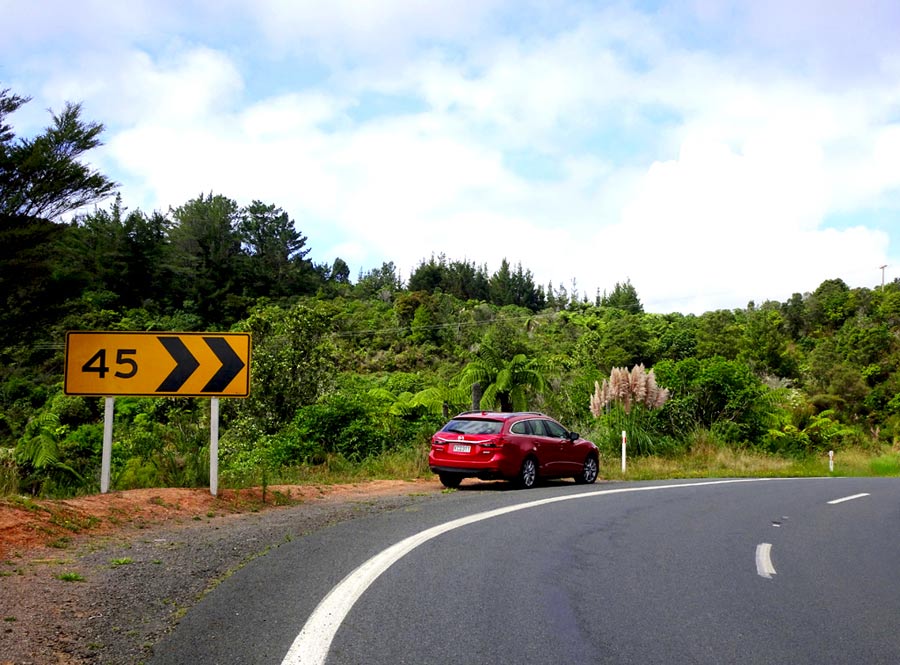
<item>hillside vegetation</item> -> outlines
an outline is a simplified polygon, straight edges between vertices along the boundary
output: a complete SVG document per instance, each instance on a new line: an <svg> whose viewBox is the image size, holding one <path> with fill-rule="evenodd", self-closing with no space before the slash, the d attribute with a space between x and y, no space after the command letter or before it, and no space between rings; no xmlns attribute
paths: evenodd
<svg viewBox="0 0 900 665"><path fill-rule="evenodd" d="M96 491L99 486L103 399L63 396L64 339L68 330L248 331L253 341L250 397L221 401L220 478L232 486L365 472L377 475L424 473L428 438L449 414L472 407L541 410L596 441L609 456L615 456L622 429L628 429L632 454L659 459L679 458L696 450L742 452L799 462L830 450L879 454L900 439L900 282L853 290L839 279L826 280L813 293L796 293L789 299L694 315L647 313L628 279L591 299L557 285L536 285L529 269L504 258L497 271L439 254L424 258L404 281L393 262L352 278L345 260L320 265L308 260L308 239L278 203L255 201L243 206L223 194L204 193L164 212L132 209L114 193L116 185L78 160L98 144L102 126L82 121L78 105L69 105L39 137L17 138L5 119L28 100L3 90L0 94L0 362L0 492L61 496ZM119 397L116 406L111 485L116 489L156 486L199 486L208 483L209 400ZM617 370L647 374L667 398L653 403L610 395L592 401Z"/></svg>

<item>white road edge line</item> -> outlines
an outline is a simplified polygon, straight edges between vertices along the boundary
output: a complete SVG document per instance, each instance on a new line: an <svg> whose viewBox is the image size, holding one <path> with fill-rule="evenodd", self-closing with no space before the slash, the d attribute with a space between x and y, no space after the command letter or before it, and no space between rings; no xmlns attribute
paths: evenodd
<svg viewBox="0 0 900 665"><path fill-rule="evenodd" d="M826 502L830 505L834 505L853 500L869 496L871 495L868 493L862 493L854 495L845 497L833 500Z"/></svg>
<svg viewBox="0 0 900 665"><path fill-rule="evenodd" d="M756 562L757 574L763 578L770 579L777 574L771 560L771 551L772 545L769 543L761 543L757 545L756 554Z"/></svg>
<svg viewBox="0 0 900 665"><path fill-rule="evenodd" d="M750 478L677 484L671 485L632 487L593 491L538 500L466 516L431 528L409 537L375 555L349 574L327 594L311 614L282 661L282 665L324 665L333 639L344 619L358 599L377 578L401 558L420 545L444 533L460 527L509 513L559 502L606 495L644 491L665 490L716 485L766 481L771 478Z"/></svg>

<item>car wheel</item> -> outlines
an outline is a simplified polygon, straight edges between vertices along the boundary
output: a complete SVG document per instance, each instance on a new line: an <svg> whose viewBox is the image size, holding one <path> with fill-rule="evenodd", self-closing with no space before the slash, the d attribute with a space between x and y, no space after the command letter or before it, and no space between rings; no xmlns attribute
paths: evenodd
<svg viewBox="0 0 900 665"><path fill-rule="evenodd" d="M534 457L527 457L523 462L519 473L516 479L516 484L519 488L528 489L534 486L537 480L537 464Z"/></svg>
<svg viewBox="0 0 900 665"><path fill-rule="evenodd" d="M597 458L590 454L585 460L581 473L575 477L576 482L582 484L590 484L594 483L598 476L599 467Z"/></svg>
<svg viewBox="0 0 900 665"><path fill-rule="evenodd" d="M447 488L458 488L463 480L463 476L459 474L455 474L441 473L439 476L440 482Z"/></svg>

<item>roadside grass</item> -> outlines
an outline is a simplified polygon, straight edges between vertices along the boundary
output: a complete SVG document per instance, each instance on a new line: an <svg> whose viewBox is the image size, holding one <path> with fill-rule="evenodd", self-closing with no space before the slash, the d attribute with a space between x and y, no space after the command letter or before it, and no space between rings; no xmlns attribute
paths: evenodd
<svg viewBox="0 0 900 665"><path fill-rule="evenodd" d="M796 458L725 446L707 441L698 441L688 453L626 458L626 474L621 473L621 456L607 452L601 455L600 478L608 480L655 480L688 478L867 476L900 476L900 453L887 446L874 450L851 449L835 452L834 472L829 471L828 454ZM330 456L320 464L290 467L269 474L268 484L342 484L362 482L369 480L432 478L425 451L408 448L383 454L357 463L338 456ZM258 482L259 478L245 477L246 487Z"/></svg>
<svg viewBox="0 0 900 665"><path fill-rule="evenodd" d="M239 474L222 473L222 485L233 490L264 485L321 485L344 484L376 480L389 480L394 479L409 480L432 477L428 464L426 451L410 447L406 447L386 452L357 462L338 455L329 455L319 464L308 464L286 467L276 470L256 470Z"/></svg>
<svg viewBox="0 0 900 665"><path fill-rule="evenodd" d="M889 447L873 451L854 449L835 452L833 472L829 468L828 455L815 455L799 458L785 457L754 451L712 446L702 446L689 452L672 456L655 456L626 458L626 473L621 472L621 456L614 457L608 456L601 460L601 477L610 480L648 480L690 478L743 477L839 477L843 476L862 477L883 477L900 476L900 455Z"/></svg>
<svg viewBox="0 0 900 665"><path fill-rule="evenodd" d="M900 477L900 451L889 446L867 449L855 448L835 451L834 472L830 472L827 453L803 457L788 457L722 445L706 437L697 437L689 451L666 455L626 457L626 473L621 472L621 456L617 451L601 450L600 480L656 480L686 478L789 477L855 476L862 477ZM237 473L225 469L220 475L220 486L229 489L241 489L279 485L324 485L360 483L371 480L409 480L434 478L427 463L427 447L407 446L359 461L349 460L339 455L328 456L319 464L306 464L276 469L254 469ZM9 495L3 499L14 506L28 510L51 512L51 525L76 533L97 526L97 520L77 520L64 510L52 511L27 497ZM292 498L273 491L262 500L266 503L283 504L292 502ZM63 548L68 544L67 539L60 539L57 547Z"/></svg>

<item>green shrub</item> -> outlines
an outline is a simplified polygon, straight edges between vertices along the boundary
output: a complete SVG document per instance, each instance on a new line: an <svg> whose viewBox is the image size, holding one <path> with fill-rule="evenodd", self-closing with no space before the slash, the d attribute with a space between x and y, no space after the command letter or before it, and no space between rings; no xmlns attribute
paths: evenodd
<svg viewBox="0 0 900 665"><path fill-rule="evenodd" d="M19 490L18 483L18 468L15 460L13 448L0 447L0 496L7 496L17 494Z"/></svg>
<svg viewBox="0 0 900 665"><path fill-rule="evenodd" d="M135 457L125 461L114 478L112 484L116 488L122 490L155 487L160 486L160 479L157 465L150 461Z"/></svg>
<svg viewBox="0 0 900 665"><path fill-rule="evenodd" d="M763 441L763 448L769 452L795 457L822 454L830 450L844 449L861 444L864 437L854 428L843 424L834 419L834 412L829 410L809 418L802 429L793 424L787 424L778 429L771 429Z"/></svg>
<svg viewBox="0 0 900 665"><path fill-rule="evenodd" d="M320 403L300 408L292 424L292 433L297 437L293 444L296 451L300 451L319 448L327 454L336 453L350 460L358 461L380 453L389 446L390 440L375 414L369 412L367 401L363 396L353 397L340 393L334 393ZM286 461L302 461L296 459Z"/></svg>

